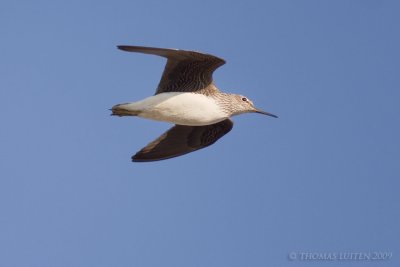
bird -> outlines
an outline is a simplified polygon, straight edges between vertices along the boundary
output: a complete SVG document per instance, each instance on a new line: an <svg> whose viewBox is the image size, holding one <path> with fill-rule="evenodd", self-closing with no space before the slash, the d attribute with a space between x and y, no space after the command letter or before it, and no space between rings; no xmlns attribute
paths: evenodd
<svg viewBox="0 0 400 267"><path fill-rule="evenodd" d="M232 116L247 113L258 113L277 118L274 114L258 109L248 97L242 95L220 92L213 80L213 74L215 70L227 62L223 59L213 55L195 51L140 46L118 45L117 48L123 51L141 53L165 57L167 61L155 94L139 101L114 105L111 109L113 116L135 116L158 121L162 121L174 124L174 126L139 151L131 158L133 162L148 162L168 159L186 154L212 145L219 139L232 130L233 126Z"/></svg>

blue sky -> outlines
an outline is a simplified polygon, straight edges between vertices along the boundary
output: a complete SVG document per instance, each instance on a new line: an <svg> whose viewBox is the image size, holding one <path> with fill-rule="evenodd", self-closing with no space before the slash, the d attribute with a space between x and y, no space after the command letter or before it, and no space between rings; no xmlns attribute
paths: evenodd
<svg viewBox="0 0 400 267"><path fill-rule="evenodd" d="M0 266L249 266L364 266L366 261L288 261L289 252L392 252L392 258L378 264L382 266L399 266L400 245L399 183L400 173L400 80L399 2L393 1L358 0L346 1L105 1L17 1L3 0L0 5L0 75L1 130L0 135ZM169 128L168 124L140 119L110 117L108 109L114 104L138 100L154 93L165 63L162 58L118 51L115 46L121 44L167 47L203 51L226 59L228 63L214 73L214 77L221 90L247 95L258 107L279 115L279 119L252 114L235 117L235 128L211 147L179 158L153 163L130 163L131 155Z"/></svg>

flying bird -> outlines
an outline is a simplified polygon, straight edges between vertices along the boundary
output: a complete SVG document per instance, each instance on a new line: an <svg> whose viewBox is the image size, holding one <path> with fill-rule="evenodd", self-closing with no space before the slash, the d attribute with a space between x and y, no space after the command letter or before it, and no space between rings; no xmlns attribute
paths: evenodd
<svg viewBox="0 0 400 267"><path fill-rule="evenodd" d="M132 162L143 162L163 160L179 156L204 148L213 144L232 129L233 123L230 117L244 113L258 113L274 117L277 115L257 109L250 99L242 95L221 92L213 82L212 74L219 67L225 64L225 60L212 55L193 51L149 47L121 45L117 47L122 51L135 52L156 55L166 58L167 62L158 86L154 95L136 102L120 104L113 106L111 115L120 116L136 116L159 121L163 121L175 124L173 127L132 156Z"/></svg>

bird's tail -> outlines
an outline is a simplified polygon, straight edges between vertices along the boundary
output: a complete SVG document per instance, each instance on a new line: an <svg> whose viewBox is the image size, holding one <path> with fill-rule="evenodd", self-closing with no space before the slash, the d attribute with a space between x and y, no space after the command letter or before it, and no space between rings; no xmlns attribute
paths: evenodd
<svg viewBox="0 0 400 267"><path fill-rule="evenodd" d="M127 108L127 104L120 104L113 106L111 110L112 112L111 116L137 116L139 113L139 111L132 110Z"/></svg>

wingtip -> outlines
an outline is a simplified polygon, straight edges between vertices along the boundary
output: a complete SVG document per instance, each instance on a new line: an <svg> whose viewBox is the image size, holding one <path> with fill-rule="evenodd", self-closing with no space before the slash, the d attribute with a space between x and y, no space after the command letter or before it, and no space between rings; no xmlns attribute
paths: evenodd
<svg viewBox="0 0 400 267"><path fill-rule="evenodd" d="M176 157L177 156L165 157L146 157L146 155L142 154L138 152L138 153L131 157L131 161L134 162L153 162L160 161Z"/></svg>
<svg viewBox="0 0 400 267"><path fill-rule="evenodd" d="M148 162L153 160L150 160L140 157L140 155L136 154L132 156L131 159L132 162Z"/></svg>
<svg viewBox="0 0 400 267"><path fill-rule="evenodd" d="M122 45L117 45L117 48L120 50L128 52L135 52L135 48L137 48L136 46Z"/></svg>
<svg viewBox="0 0 400 267"><path fill-rule="evenodd" d="M135 155L136 156L132 156L131 158L131 162L140 162L138 163L145 162L149 162L156 161L158 160L150 159L146 159L140 158Z"/></svg>
<svg viewBox="0 0 400 267"><path fill-rule="evenodd" d="M126 46L124 45L117 45L117 47L116 45L117 49L121 50L125 50L126 48Z"/></svg>

